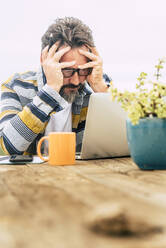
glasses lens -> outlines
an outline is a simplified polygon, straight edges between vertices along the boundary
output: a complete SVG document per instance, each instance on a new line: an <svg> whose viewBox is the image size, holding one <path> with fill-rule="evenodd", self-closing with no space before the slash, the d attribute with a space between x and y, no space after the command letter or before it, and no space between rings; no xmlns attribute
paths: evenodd
<svg viewBox="0 0 166 248"><path fill-rule="evenodd" d="M74 70L72 69L62 69L63 76L66 77L71 77L73 73Z"/></svg>
<svg viewBox="0 0 166 248"><path fill-rule="evenodd" d="M88 68L84 69L80 69L79 71L79 75L82 76L87 76L92 72L92 68Z"/></svg>

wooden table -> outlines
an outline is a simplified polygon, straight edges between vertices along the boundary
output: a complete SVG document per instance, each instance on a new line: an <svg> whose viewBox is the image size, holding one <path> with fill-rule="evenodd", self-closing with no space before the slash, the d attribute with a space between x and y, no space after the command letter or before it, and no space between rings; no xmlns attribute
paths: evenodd
<svg viewBox="0 0 166 248"><path fill-rule="evenodd" d="M75 166L50 166L46 164L10 165L0 165L0 248L7 248L82 248L151 248L166 247L166 171L140 171L130 158L118 158L116 159L90 160L88 161L77 161Z"/></svg>

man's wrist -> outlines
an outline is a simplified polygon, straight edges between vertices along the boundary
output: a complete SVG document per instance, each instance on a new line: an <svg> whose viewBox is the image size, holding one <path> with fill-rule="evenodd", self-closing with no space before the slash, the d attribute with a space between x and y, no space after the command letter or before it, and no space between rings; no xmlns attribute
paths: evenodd
<svg viewBox="0 0 166 248"><path fill-rule="evenodd" d="M109 89L110 85L106 84L103 80L101 83L96 85L96 88L95 86L93 90L95 91L93 92L109 92Z"/></svg>
<svg viewBox="0 0 166 248"><path fill-rule="evenodd" d="M68 103L67 102L59 93L60 92L58 92L51 87L51 86L47 84L43 86L43 90L54 99L58 102L61 107L64 108L66 107Z"/></svg>
<svg viewBox="0 0 166 248"><path fill-rule="evenodd" d="M58 86L48 84L48 86L58 93L60 92L60 88L62 87L56 87Z"/></svg>

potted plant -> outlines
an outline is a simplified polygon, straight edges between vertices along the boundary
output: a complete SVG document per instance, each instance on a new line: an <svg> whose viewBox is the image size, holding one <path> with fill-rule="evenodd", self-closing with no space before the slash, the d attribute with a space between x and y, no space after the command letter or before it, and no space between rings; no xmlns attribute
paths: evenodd
<svg viewBox="0 0 166 248"><path fill-rule="evenodd" d="M147 80L147 73L141 72L139 77L137 78L138 82L134 91L132 92L126 90L122 92L116 88L112 87L111 90L111 94L112 100L116 100L120 103L122 108L127 112L128 118L126 121L127 134L128 144L131 156L135 163L142 169L166 169L166 84L161 81L161 74L160 72L163 67L163 63L165 63L165 59L159 59L158 64L154 67L156 68L155 79L153 80Z"/></svg>

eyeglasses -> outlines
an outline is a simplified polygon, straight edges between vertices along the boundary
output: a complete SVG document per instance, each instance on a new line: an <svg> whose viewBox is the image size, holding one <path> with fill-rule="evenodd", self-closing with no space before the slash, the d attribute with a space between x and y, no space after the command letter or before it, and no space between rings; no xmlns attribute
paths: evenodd
<svg viewBox="0 0 166 248"><path fill-rule="evenodd" d="M63 70L62 68L62 73L64 77L64 78L68 78L73 76L75 72L77 72L79 76L86 76L90 75L93 69L93 68L80 69L70 68L64 68Z"/></svg>

